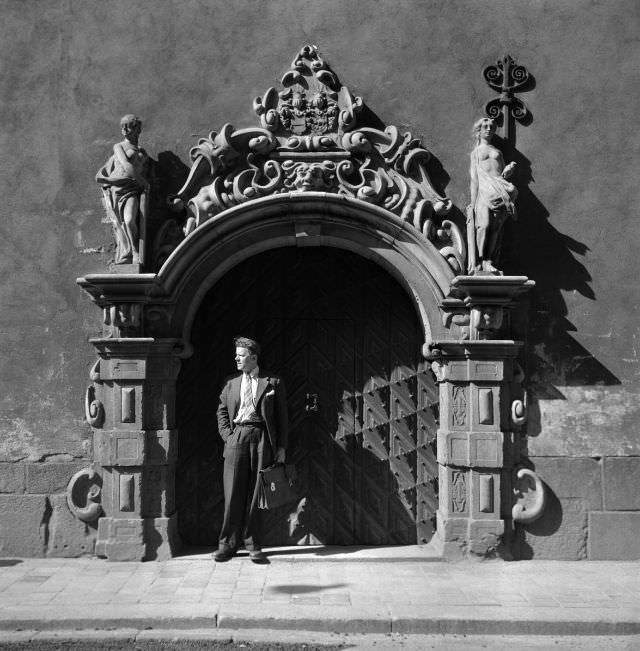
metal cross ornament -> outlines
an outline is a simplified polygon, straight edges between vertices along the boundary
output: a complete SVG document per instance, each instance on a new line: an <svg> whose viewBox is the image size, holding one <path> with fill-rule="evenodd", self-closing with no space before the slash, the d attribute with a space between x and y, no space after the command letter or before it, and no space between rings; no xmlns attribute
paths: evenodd
<svg viewBox="0 0 640 651"><path fill-rule="evenodd" d="M523 66L517 64L508 54L493 65L487 66L483 71L483 76L490 87L499 92L500 96L489 101L485 106L487 116L499 122L501 117L503 137L507 142L513 144L512 139L514 120L523 121L530 118L530 113L524 102L514 95L515 91L520 90L530 81L531 77L527 69Z"/></svg>

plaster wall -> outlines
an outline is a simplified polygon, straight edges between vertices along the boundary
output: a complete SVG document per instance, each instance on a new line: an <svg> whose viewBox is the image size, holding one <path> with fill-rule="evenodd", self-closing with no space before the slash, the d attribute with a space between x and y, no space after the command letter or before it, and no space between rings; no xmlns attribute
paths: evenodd
<svg viewBox="0 0 640 651"><path fill-rule="evenodd" d="M60 481L29 483L28 477L45 464L65 464L53 470L71 475L89 452L89 428L83 418L82 399L94 353L86 340L98 334L100 315L75 285L76 276L104 271L113 249L94 177L118 137L120 115L133 111L144 118L143 145L165 170L167 189L185 174L188 149L202 136L230 121L237 128L256 124L251 101L279 79L302 44L315 42L342 80L380 120L420 135L451 178L446 190L461 211L468 201L468 157L471 125L494 94L481 77L481 69L508 52L535 75L535 87L521 96L534 115L531 125L516 127L520 219L507 236L512 245L504 271L527 275L538 283L527 310L518 315L518 326L531 351L524 361L532 406L527 451L536 465L557 464L544 478L565 505L584 494L583 458L600 470L597 497L582 500L577 517L584 526L579 549L587 549L590 513L628 511L606 504L607 464L623 463L632 485L640 480L638 317L639 294L635 258L640 241L635 212L640 200L636 170L640 140L635 124L640 98L633 90L640 84L640 6L633 0L489 1L298 1L290 0L218 2L182 1L0 1L3 19L0 69L3 165L0 174L0 360L0 490L8 496L35 495L33 522L50 522L51 496L60 494ZM551 527L551 533L521 532L533 552L556 557L564 553L552 541L563 537ZM45 535L37 553L57 553ZM6 538L10 523L2 517L0 535Z"/></svg>

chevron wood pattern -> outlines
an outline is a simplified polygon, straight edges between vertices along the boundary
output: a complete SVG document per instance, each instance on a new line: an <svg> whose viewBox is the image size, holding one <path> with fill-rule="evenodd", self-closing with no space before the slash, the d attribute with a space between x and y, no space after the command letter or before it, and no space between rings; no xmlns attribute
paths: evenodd
<svg viewBox="0 0 640 651"><path fill-rule="evenodd" d="M422 336L418 318L405 292L389 275L373 263L351 253L329 248L291 248L272 250L245 261L220 280L204 299L194 326L193 338L196 354L184 363L178 382L179 455L177 473L177 494L180 534L188 544L215 545L222 513L222 447L214 420L218 397L225 376L234 371L232 338L239 333L257 338L263 347L261 366L283 376L287 387L290 424L290 445L288 456L297 466L302 488L299 503L264 514L265 545L315 544L373 545L425 543L432 537L437 499L437 467L435 451L437 392L434 380L419 356ZM307 411L308 395L317 395L318 411Z"/></svg>

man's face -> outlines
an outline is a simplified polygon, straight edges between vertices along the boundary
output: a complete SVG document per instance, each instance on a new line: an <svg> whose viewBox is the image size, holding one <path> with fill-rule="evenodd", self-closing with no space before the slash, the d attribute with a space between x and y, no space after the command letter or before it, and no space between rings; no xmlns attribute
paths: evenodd
<svg viewBox="0 0 640 651"><path fill-rule="evenodd" d="M255 354L251 354L247 348L243 347L236 347L235 362L238 370L248 373L252 371L257 365L257 357Z"/></svg>

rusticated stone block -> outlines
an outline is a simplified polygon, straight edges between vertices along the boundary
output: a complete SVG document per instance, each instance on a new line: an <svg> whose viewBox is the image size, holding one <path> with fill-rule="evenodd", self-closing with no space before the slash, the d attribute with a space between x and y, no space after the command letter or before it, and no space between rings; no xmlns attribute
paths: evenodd
<svg viewBox="0 0 640 651"><path fill-rule="evenodd" d="M604 459L604 509L611 511L616 510L640 510L640 457L610 457Z"/></svg>
<svg viewBox="0 0 640 651"><path fill-rule="evenodd" d="M566 498L582 500L586 509L591 510L602 510L602 493L601 470L600 462L596 459L588 458L544 457L531 457L535 471L560 499Z"/></svg>
<svg viewBox="0 0 640 651"><path fill-rule="evenodd" d="M444 464L474 467L488 467L495 468L504 466L504 434L500 432L469 432L447 431L439 429L437 434L438 438L438 463Z"/></svg>
<svg viewBox="0 0 640 651"><path fill-rule="evenodd" d="M547 498L545 509L540 519L528 525L517 525L514 553L517 558L530 559L580 560L587 557L588 519L588 511L602 509L602 487L600 461L588 458L556 458L534 457L532 461L536 472L544 482Z"/></svg>
<svg viewBox="0 0 640 651"><path fill-rule="evenodd" d="M0 555L9 556L32 557L43 556L47 543L49 522L52 514L52 508L49 499L42 495L0 495Z"/></svg>
<svg viewBox="0 0 640 651"><path fill-rule="evenodd" d="M0 463L0 493L23 493L25 490L25 465L17 462L15 463Z"/></svg>
<svg viewBox="0 0 640 651"><path fill-rule="evenodd" d="M618 512L604 511L602 512L590 512L589 517L589 535L588 556L590 560L640 560L640 512Z"/></svg>
<svg viewBox="0 0 640 651"><path fill-rule="evenodd" d="M145 545L143 533L144 521L137 518L102 518L99 522L99 531L100 543L96 545L96 553L107 557L108 561L141 561L145 554Z"/></svg>
<svg viewBox="0 0 640 651"><path fill-rule="evenodd" d="M469 527L469 551L475 554L484 555L495 553L500 543L502 535L504 531L504 522L501 520L488 520L484 521L471 521Z"/></svg>
<svg viewBox="0 0 640 651"><path fill-rule="evenodd" d="M70 512L67 504L66 495L52 495L50 499L52 513L49 525L47 556L60 557L75 557L93 553L95 544L96 534L95 526L83 522L75 518Z"/></svg>
<svg viewBox="0 0 640 651"><path fill-rule="evenodd" d="M48 494L61 493L65 491L70 480L74 474L83 468L89 465L89 461L85 460L83 461L68 463L30 463L26 465L26 492L33 494Z"/></svg>

